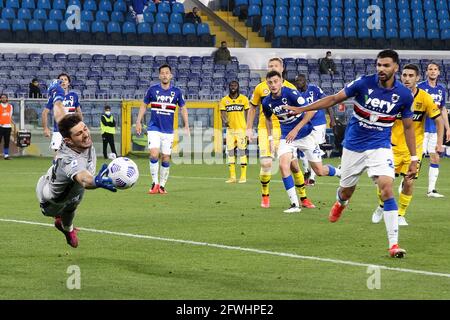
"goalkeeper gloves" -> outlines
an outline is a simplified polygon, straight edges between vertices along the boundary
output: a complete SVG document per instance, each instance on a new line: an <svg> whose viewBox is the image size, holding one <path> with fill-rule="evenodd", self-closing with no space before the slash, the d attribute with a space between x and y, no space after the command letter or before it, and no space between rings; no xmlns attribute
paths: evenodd
<svg viewBox="0 0 450 320"><path fill-rule="evenodd" d="M117 192L117 190L114 186L111 178L106 176L108 172L107 165L108 164L103 164L97 175L96 175L94 180L95 184L95 186L99 188L103 188L113 192Z"/></svg>

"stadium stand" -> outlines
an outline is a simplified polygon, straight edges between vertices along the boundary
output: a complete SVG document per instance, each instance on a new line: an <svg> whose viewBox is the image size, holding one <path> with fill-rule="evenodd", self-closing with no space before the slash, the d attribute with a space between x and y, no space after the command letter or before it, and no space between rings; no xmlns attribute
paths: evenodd
<svg viewBox="0 0 450 320"><path fill-rule="evenodd" d="M112 1L108 0L36 0L0 0L0 42L20 42L78 44L125 45L143 45L142 38L147 41L148 39L137 34L138 28L134 19L127 10L127 5L125 0ZM185 9L183 3L176 3L162 2L156 6L151 0L144 14L144 22L150 23L151 31L157 31L154 38L158 40L156 45L173 46L180 46L180 41L177 36L177 42L171 43L168 31L169 22L178 24L180 30L184 30L184 21ZM190 46L200 46L211 47L215 46L215 35L211 34L207 24L187 36L181 35L183 39L183 45ZM65 12L70 5L79 5L81 12L81 28L77 29L73 21L75 12ZM61 37L56 37L54 33L60 33ZM44 28L47 21L49 21L48 28ZM56 22L60 28L54 28ZM176 26L170 30L179 30ZM157 23L164 24L153 27ZM12 30L12 34L8 34L8 30ZM134 28L129 25L134 24Z"/></svg>
<svg viewBox="0 0 450 320"><path fill-rule="evenodd" d="M402 0L398 1L390 0L360 0L356 1L346 0L285 0L281 1L265 0L236 0L234 6L230 8L234 15L242 18L242 12L246 12L246 26L250 27L267 41L272 42L272 47L296 48L300 47L317 48L326 48L331 46L335 48L384 48L387 42L396 49L449 49L448 38L450 32L449 5L447 0ZM376 14L368 9L371 5L380 7L379 25L377 25ZM300 27L300 36L298 31L295 27ZM414 20L411 25L411 16ZM302 42L298 37L304 38Z"/></svg>

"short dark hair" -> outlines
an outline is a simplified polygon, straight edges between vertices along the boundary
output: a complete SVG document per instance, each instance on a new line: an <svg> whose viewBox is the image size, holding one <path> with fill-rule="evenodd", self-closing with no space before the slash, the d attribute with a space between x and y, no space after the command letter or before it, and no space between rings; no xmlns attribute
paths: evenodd
<svg viewBox="0 0 450 320"><path fill-rule="evenodd" d="M266 74L266 79L276 76L280 77L281 79L282 77L282 76L278 71L274 70L270 71Z"/></svg>
<svg viewBox="0 0 450 320"><path fill-rule="evenodd" d="M391 58L395 63L399 64L399 57L397 52L391 49L387 49L378 53L377 58L377 59L384 58Z"/></svg>
<svg viewBox="0 0 450 320"><path fill-rule="evenodd" d="M417 65L413 64L407 64L402 68L405 69L414 70L416 74L417 75L421 74L420 73L419 67Z"/></svg>
<svg viewBox="0 0 450 320"><path fill-rule="evenodd" d="M326 54L330 53L331 55L331 51L327 51Z"/></svg>
<svg viewBox="0 0 450 320"><path fill-rule="evenodd" d="M304 78L306 81L306 75L304 74L299 74L295 77L294 81L296 81L300 78Z"/></svg>
<svg viewBox="0 0 450 320"><path fill-rule="evenodd" d="M58 75L57 79L58 79L62 76L66 76L68 78L69 82L70 83L71 83L71 79L69 75L66 73L62 73Z"/></svg>
<svg viewBox="0 0 450 320"><path fill-rule="evenodd" d="M225 43L226 44L228 42L225 41L221 41L221 45Z"/></svg>
<svg viewBox="0 0 450 320"><path fill-rule="evenodd" d="M75 113L73 114L68 114L63 117L58 123L58 129L63 138L70 138L71 134L71 129L75 126L82 121L82 120L79 114Z"/></svg>
<svg viewBox="0 0 450 320"><path fill-rule="evenodd" d="M437 66L438 70L440 70L440 65L435 62L436 61L430 61L432 62L428 63L427 68L427 70L430 65L434 65Z"/></svg>
<svg viewBox="0 0 450 320"><path fill-rule="evenodd" d="M166 64L164 64L160 66L159 69L159 74L163 68L168 68L171 72L171 68L170 65Z"/></svg>
<svg viewBox="0 0 450 320"><path fill-rule="evenodd" d="M111 107L109 105L105 105L104 110L111 110Z"/></svg>
<svg viewBox="0 0 450 320"><path fill-rule="evenodd" d="M38 82L38 79L37 78L33 78L31 82Z"/></svg>
<svg viewBox="0 0 450 320"><path fill-rule="evenodd" d="M8 95L6 93L2 93L0 96L0 98L4 96L8 99Z"/></svg>

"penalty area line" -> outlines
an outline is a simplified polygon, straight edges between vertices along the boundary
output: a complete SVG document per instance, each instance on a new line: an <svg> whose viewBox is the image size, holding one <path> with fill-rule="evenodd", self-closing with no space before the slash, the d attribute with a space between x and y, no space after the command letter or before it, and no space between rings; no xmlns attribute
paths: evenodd
<svg viewBox="0 0 450 320"><path fill-rule="evenodd" d="M196 246L201 246L222 249L246 252L267 255L297 259L323 262L360 267L376 267L382 270L386 270L407 273L438 277L450 278L450 274L440 273L420 270L400 268L364 263L335 259L310 256L306 256L290 253L280 252L235 246L187 240L145 235L127 233L104 230L100 230L91 228L77 227L79 230L88 232L133 238L186 244ZM39 222L0 218L1 223L2 222L24 224L50 227L54 227L54 224L41 223Z"/></svg>

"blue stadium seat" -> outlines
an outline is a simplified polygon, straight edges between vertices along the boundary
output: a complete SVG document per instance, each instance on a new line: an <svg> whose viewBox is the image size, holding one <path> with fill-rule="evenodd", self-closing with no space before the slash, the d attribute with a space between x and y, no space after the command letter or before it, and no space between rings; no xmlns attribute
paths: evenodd
<svg viewBox="0 0 450 320"><path fill-rule="evenodd" d="M304 17L309 16L314 17L316 16L315 12L315 8L313 7L304 7L303 10L303 15Z"/></svg>
<svg viewBox="0 0 450 320"><path fill-rule="evenodd" d="M320 27L327 27L329 26L329 22L327 17L322 16L317 18L317 26Z"/></svg>
<svg viewBox="0 0 450 320"><path fill-rule="evenodd" d="M385 0L385 8L388 9L395 9L397 8L396 4L396 0Z"/></svg>
<svg viewBox="0 0 450 320"><path fill-rule="evenodd" d="M121 34L121 31L120 24L112 21L107 24L107 33L109 34L113 33L117 33Z"/></svg>
<svg viewBox="0 0 450 320"><path fill-rule="evenodd" d="M352 27L356 28L357 27L357 23L355 17L346 17L344 21L344 27Z"/></svg>
<svg viewBox="0 0 450 320"><path fill-rule="evenodd" d="M276 6L279 7L277 6L282 6L289 7L289 0L276 0L275 3ZM261 1L259 0L252 0L255 1Z"/></svg>
<svg viewBox="0 0 450 320"><path fill-rule="evenodd" d="M397 39L398 37L398 32L396 28L390 28L386 30L386 39Z"/></svg>
<svg viewBox="0 0 450 320"><path fill-rule="evenodd" d="M62 10L66 10L67 7L66 6L65 0L53 0L53 3L52 8L55 9Z"/></svg>
<svg viewBox="0 0 450 320"><path fill-rule="evenodd" d="M167 2L160 2L157 8L158 12L157 10L158 13L163 13L170 14L171 12L171 7L169 3Z"/></svg>
<svg viewBox="0 0 450 320"><path fill-rule="evenodd" d="M274 20L275 26L288 26L288 20L287 16L281 15L277 15Z"/></svg>
<svg viewBox="0 0 450 320"><path fill-rule="evenodd" d="M211 34L210 33L209 25L206 23L201 23L197 25L197 35Z"/></svg>
<svg viewBox="0 0 450 320"><path fill-rule="evenodd" d="M426 10L424 16L426 20L435 19L437 19L436 11L433 9L429 10Z"/></svg>
<svg viewBox="0 0 450 320"><path fill-rule="evenodd" d="M47 20L47 15L46 10L42 9L35 9L33 15L33 19L37 20L41 20L43 21Z"/></svg>
<svg viewBox="0 0 450 320"><path fill-rule="evenodd" d="M158 12L155 17L155 22L160 23L168 24L169 22L169 17L167 13Z"/></svg>
<svg viewBox="0 0 450 320"><path fill-rule="evenodd" d="M450 40L450 29L444 29L446 30L442 30L441 35L441 39L446 40Z"/></svg>
<svg viewBox="0 0 450 320"><path fill-rule="evenodd" d="M273 0L262 0L262 6L270 6L274 7L275 5L275 1Z"/></svg>
<svg viewBox="0 0 450 320"><path fill-rule="evenodd" d="M288 22L289 22L289 26L295 26L300 27L301 25L301 18L298 16L290 16Z"/></svg>
<svg viewBox="0 0 450 320"><path fill-rule="evenodd" d="M333 26L332 28L331 26L330 33L330 37L334 38L338 38L343 36L342 28L341 27Z"/></svg>
<svg viewBox="0 0 450 320"><path fill-rule="evenodd" d="M264 15L262 16L269 15L273 17L275 15L274 8L273 6L263 6L262 9L262 13L260 14Z"/></svg>
<svg viewBox="0 0 450 320"><path fill-rule="evenodd" d="M439 29L438 21L434 19L428 19L430 20L426 21L426 27L428 30L431 29Z"/></svg>
<svg viewBox="0 0 450 320"><path fill-rule="evenodd" d="M195 25L191 23L184 23L183 26L182 31L183 35L193 34L196 35L196 32Z"/></svg>
<svg viewBox="0 0 450 320"><path fill-rule="evenodd" d="M127 12L127 10L126 1L122 0L117 0L116 2L115 0L113 7L113 11L118 11L123 13Z"/></svg>
<svg viewBox="0 0 450 320"><path fill-rule="evenodd" d="M373 5L375 5L381 8L382 10L384 7L384 1L386 0L372 0L371 3Z"/></svg>
<svg viewBox="0 0 450 320"><path fill-rule="evenodd" d="M426 10L435 9L434 0L424 0L423 3L423 9Z"/></svg>
<svg viewBox="0 0 450 320"><path fill-rule="evenodd" d="M19 1L20 0L6 0L5 7L6 8L19 9L21 7Z"/></svg>
<svg viewBox="0 0 450 320"><path fill-rule="evenodd" d="M301 28L300 30L299 26L289 26L288 31L288 37L301 37Z"/></svg>
<svg viewBox="0 0 450 320"><path fill-rule="evenodd" d="M364 26L365 27L359 27L358 30L358 37L362 40L371 38L370 31L368 28Z"/></svg>
<svg viewBox="0 0 450 320"><path fill-rule="evenodd" d="M409 0L411 1L405 0L399 0L397 6L400 9L423 9L422 0ZM411 2L411 6L410 7L409 2Z"/></svg>
<svg viewBox="0 0 450 320"><path fill-rule="evenodd" d="M143 23L139 23L137 26L137 33L140 34L151 34L152 32L152 28L150 24L145 22Z"/></svg>
<svg viewBox="0 0 450 320"><path fill-rule="evenodd" d="M271 40L271 33L273 33L273 25L274 27L273 17L269 15L264 15L266 16L262 16L261 21L261 29L259 33L259 35L265 37L265 39L267 34L268 36L267 40Z"/></svg>
<svg viewBox="0 0 450 320"><path fill-rule="evenodd" d="M95 0L86 0L83 5L83 10L88 11L97 11L97 4Z"/></svg>
<svg viewBox="0 0 450 320"><path fill-rule="evenodd" d="M94 21L94 16L92 11L87 11L83 10L82 12L81 10L81 14L80 17L81 21L91 22Z"/></svg>
<svg viewBox="0 0 450 320"><path fill-rule="evenodd" d="M49 13L49 19L52 20L60 21L64 19L63 15L61 11L57 9L52 9Z"/></svg>
<svg viewBox="0 0 450 320"><path fill-rule="evenodd" d="M272 42L272 47L283 48L290 47L290 40L288 37L286 26L282 25L281 25L274 27L274 38Z"/></svg>
<svg viewBox="0 0 450 320"><path fill-rule="evenodd" d="M447 0L436 0L436 8L437 10L441 10L448 9L448 7Z"/></svg>
<svg viewBox="0 0 450 320"><path fill-rule="evenodd" d="M344 28L344 37L347 38L357 38L357 36L358 36L356 31L356 27L353 27L349 26Z"/></svg>
<svg viewBox="0 0 450 320"><path fill-rule="evenodd" d="M172 12L170 15L170 23L172 23L183 24L184 20L183 22L183 16L179 13Z"/></svg>
<svg viewBox="0 0 450 320"><path fill-rule="evenodd" d="M5 42L9 42L12 40L12 36L11 29L9 21L4 19L0 19L0 41Z"/></svg>
<svg viewBox="0 0 450 320"><path fill-rule="evenodd" d="M352 0L344 0L344 7L347 8L356 8L356 1Z"/></svg>
<svg viewBox="0 0 450 320"><path fill-rule="evenodd" d="M398 28L397 19L391 18L387 18L389 19L386 19L385 23L386 29L391 28Z"/></svg>
<svg viewBox="0 0 450 320"><path fill-rule="evenodd" d="M176 23L169 23L167 31L169 35L182 35L181 27L180 24Z"/></svg>
<svg viewBox="0 0 450 320"><path fill-rule="evenodd" d="M302 5L302 0L290 0L289 3L291 7L301 7Z"/></svg>
<svg viewBox="0 0 450 320"><path fill-rule="evenodd" d="M420 28L416 28L416 26L413 30L413 35L414 39L422 39L426 38L426 34L424 29Z"/></svg>
<svg viewBox="0 0 450 320"><path fill-rule="evenodd" d="M104 23L99 21L94 21L91 26L91 32L94 33L105 33L106 31Z"/></svg>
<svg viewBox="0 0 450 320"><path fill-rule="evenodd" d="M440 39L440 37L438 29L428 29L427 32L427 39L433 40L434 39Z"/></svg>
<svg viewBox="0 0 450 320"><path fill-rule="evenodd" d="M111 21L114 22L118 22L123 23L125 19L124 20L124 16L122 12L118 11L113 11L111 14Z"/></svg>
<svg viewBox="0 0 450 320"><path fill-rule="evenodd" d="M152 24L155 22L154 15L149 11L145 11L143 15L144 17L144 22Z"/></svg>
<svg viewBox="0 0 450 320"><path fill-rule="evenodd" d="M122 27L122 33L125 34L131 33L132 34L136 34L136 25L133 23L129 22L125 22ZM140 23L139 25L141 25Z"/></svg>
<svg viewBox="0 0 450 320"><path fill-rule="evenodd" d="M12 26L12 31L25 31L27 30L27 26L25 21L23 20L19 20L17 19L13 21Z"/></svg>
<svg viewBox="0 0 450 320"><path fill-rule="evenodd" d="M59 32L59 26L57 21L53 20L46 20L44 26L44 31L47 32Z"/></svg>
<svg viewBox="0 0 450 320"><path fill-rule="evenodd" d="M153 25L152 30L155 40L155 44L161 46L167 46L168 44L168 34L166 29L166 25L163 23L159 23L157 22Z"/></svg>
<svg viewBox="0 0 450 320"><path fill-rule="evenodd" d="M318 7L317 16L320 17L329 17L329 11L328 7L320 7L319 9Z"/></svg>
<svg viewBox="0 0 450 320"><path fill-rule="evenodd" d="M411 17L410 10L408 9L399 9L398 15L399 19L411 19Z"/></svg>
<svg viewBox="0 0 450 320"><path fill-rule="evenodd" d="M442 9L437 12L437 16L438 20L449 19L449 14L448 9Z"/></svg>
<svg viewBox="0 0 450 320"><path fill-rule="evenodd" d="M289 17L295 16L299 16L300 17L302 12L301 11L301 7L293 6L292 5L289 9Z"/></svg>
<svg viewBox="0 0 450 320"><path fill-rule="evenodd" d="M113 11L113 8L111 2L108 0L101 0L99 4L99 10L100 10L104 11L109 12Z"/></svg>
<svg viewBox="0 0 450 320"><path fill-rule="evenodd" d="M172 11L173 13L177 13L184 14L185 13L185 9L183 3L176 2L172 4Z"/></svg>
<svg viewBox="0 0 450 320"><path fill-rule="evenodd" d="M410 28L406 28L402 27L400 30L399 37L401 39L410 39L414 36L412 36L412 32Z"/></svg>
<svg viewBox="0 0 450 320"><path fill-rule="evenodd" d="M12 8L4 8L2 11L2 19L7 20L9 20L9 22L12 22L12 20L16 19L16 14Z"/></svg>
<svg viewBox="0 0 450 320"><path fill-rule="evenodd" d="M382 29L373 29L372 32L372 38L375 39L384 39L385 35L384 34L384 30Z"/></svg>
<svg viewBox="0 0 450 320"><path fill-rule="evenodd" d="M342 0L333 0L329 1L331 2L331 8L343 8L343 5Z"/></svg>
<svg viewBox="0 0 450 320"><path fill-rule="evenodd" d="M27 20L25 21L31 20L31 13L29 9L20 8L18 11L17 18L21 20Z"/></svg>
<svg viewBox="0 0 450 320"><path fill-rule="evenodd" d="M288 8L284 6L277 6L275 12L275 16L285 16L287 19L288 15Z"/></svg>
<svg viewBox="0 0 450 320"><path fill-rule="evenodd" d="M35 9L35 4L34 0L22 0L22 6L20 7L27 9Z"/></svg>
<svg viewBox="0 0 450 320"><path fill-rule="evenodd" d="M319 38L323 37L327 37L329 36L328 29L327 27L318 27L316 30L316 37Z"/></svg>
<svg viewBox="0 0 450 320"><path fill-rule="evenodd" d="M357 17L357 13L355 8L346 8L344 11L344 15L347 19L347 17L352 17L356 18Z"/></svg>
<svg viewBox="0 0 450 320"><path fill-rule="evenodd" d="M413 10L411 10L411 13L412 17L416 18L419 17L423 18L425 17L424 14L423 10L417 9Z"/></svg>
<svg viewBox="0 0 450 320"><path fill-rule="evenodd" d="M358 0L358 8L366 8L371 5L370 0Z"/></svg>
<svg viewBox="0 0 450 320"><path fill-rule="evenodd" d="M302 25L305 26L310 26L314 27L315 25L315 21L314 17L310 16L304 16L302 21Z"/></svg>
<svg viewBox="0 0 450 320"><path fill-rule="evenodd" d="M38 0L37 3L37 8L40 9L50 10L51 9L51 5L50 0Z"/></svg>
<svg viewBox="0 0 450 320"><path fill-rule="evenodd" d="M331 11L330 16L334 18L337 17L343 17L342 9L337 7L332 7Z"/></svg>
<svg viewBox="0 0 450 320"><path fill-rule="evenodd" d="M442 19L439 23L440 29L443 30L450 29L450 19Z"/></svg>
<svg viewBox="0 0 450 320"><path fill-rule="evenodd" d="M418 28L423 29L425 28L425 23L423 19L423 18L418 17L420 18L414 18L413 23L414 28Z"/></svg>
<svg viewBox="0 0 450 320"><path fill-rule="evenodd" d="M337 26L342 27L343 25L342 17L333 17L331 20L330 25L333 26Z"/></svg>
<svg viewBox="0 0 450 320"><path fill-rule="evenodd" d="M95 19L98 22L109 22L109 17L107 12L99 10L99 11L96 12Z"/></svg>
<svg viewBox="0 0 450 320"><path fill-rule="evenodd" d="M386 9L385 12L385 18L388 19L397 19L397 10L395 9L389 8L391 9Z"/></svg>
<svg viewBox="0 0 450 320"><path fill-rule="evenodd" d="M73 5L77 6L81 8L82 7L81 5L81 1L79 0L68 0L67 6L69 7L69 6Z"/></svg>
<svg viewBox="0 0 450 320"><path fill-rule="evenodd" d="M408 19L400 19L399 25L402 27L399 29L408 28L406 29L411 29L411 21Z"/></svg>

